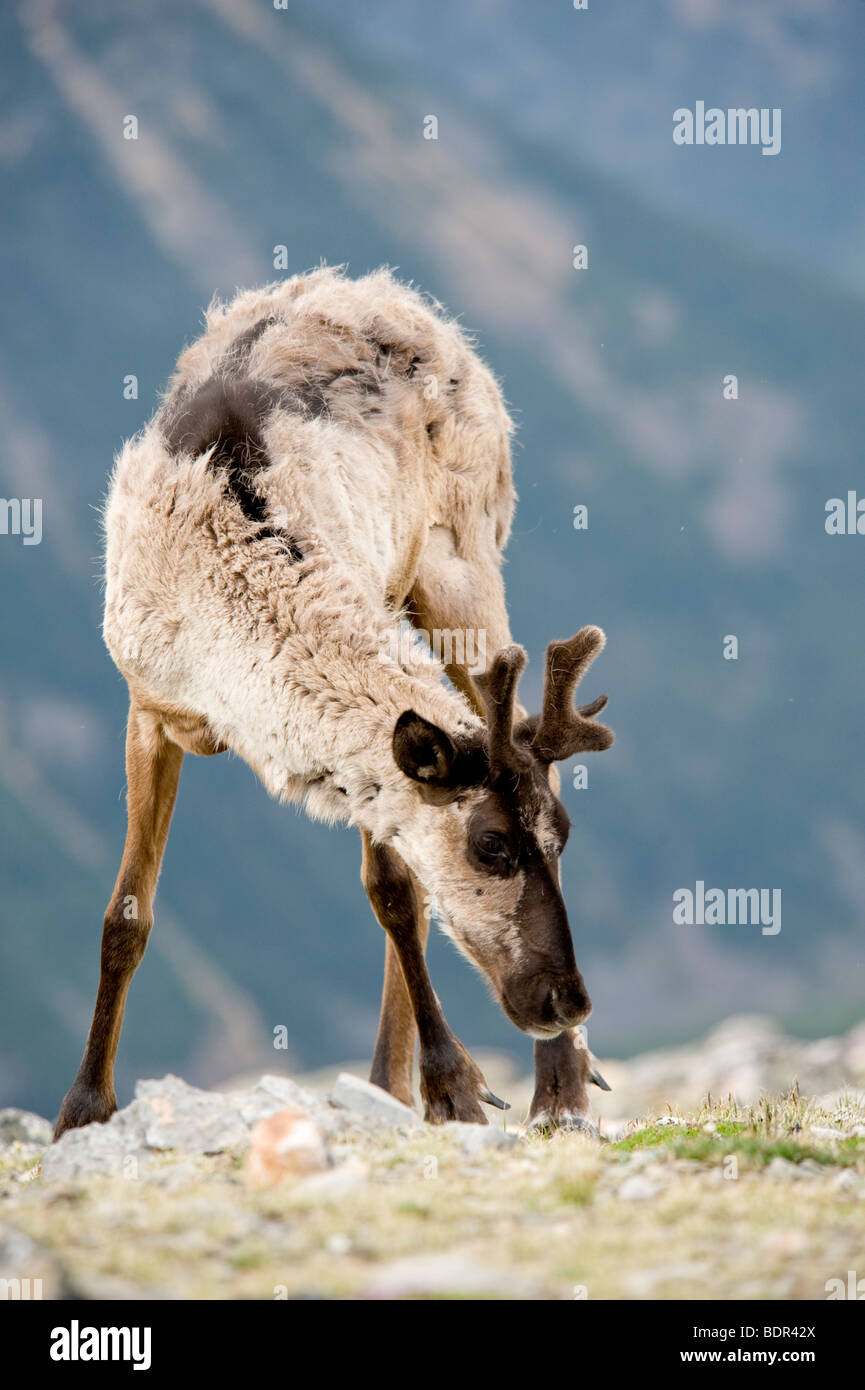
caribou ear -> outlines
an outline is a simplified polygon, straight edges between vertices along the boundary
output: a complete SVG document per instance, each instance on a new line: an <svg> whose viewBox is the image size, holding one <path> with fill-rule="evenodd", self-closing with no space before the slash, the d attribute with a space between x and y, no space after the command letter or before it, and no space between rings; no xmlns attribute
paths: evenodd
<svg viewBox="0 0 865 1390"><path fill-rule="evenodd" d="M413 780L436 786L447 785L457 756L453 742L446 732L412 710L406 710L399 718L395 726L392 743L394 758L400 770Z"/></svg>
<svg viewBox="0 0 865 1390"><path fill-rule="evenodd" d="M407 710L400 716L395 725L392 743L393 755L398 768L407 776L421 785L426 799L435 802L446 800L460 788L477 784L483 777L485 769L482 765L482 750L478 748L466 749L458 747L446 732L413 710Z"/></svg>

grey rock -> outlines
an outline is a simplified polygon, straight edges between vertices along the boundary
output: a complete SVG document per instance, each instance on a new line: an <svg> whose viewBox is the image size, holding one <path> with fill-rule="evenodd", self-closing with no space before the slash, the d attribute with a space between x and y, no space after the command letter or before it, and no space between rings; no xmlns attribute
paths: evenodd
<svg viewBox="0 0 865 1390"><path fill-rule="evenodd" d="M250 1125L282 1109L301 1110L316 1122L326 1137L338 1138L345 1129L353 1127L354 1118L350 1112L335 1108L326 1094L318 1093L288 1077L276 1075L265 1075L251 1092L241 1093L241 1112Z"/></svg>
<svg viewBox="0 0 865 1390"><path fill-rule="evenodd" d="M43 1182L71 1181L93 1175L137 1178L140 1174L140 1164L148 1157L143 1140L144 1127L137 1102L118 1112L105 1124L93 1123L83 1128L68 1131L46 1151L42 1159L41 1176Z"/></svg>
<svg viewBox="0 0 865 1390"><path fill-rule="evenodd" d="M192 1157L188 1158L178 1153L172 1156L173 1161L157 1164L150 1158L145 1158L140 1175L151 1186L173 1192L201 1185L203 1174L200 1158ZM209 1170L206 1175L209 1190L218 1192L227 1187L236 1186L236 1178L225 1174Z"/></svg>
<svg viewBox="0 0 865 1390"><path fill-rule="evenodd" d="M715 1097L733 1094L741 1104L756 1104L761 1094L786 1093L796 1077L801 1094L819 1100L830 1111L842 1102L845 1085L851 1100L862 1104L862 1087L865 1082L865 1023L859 1024L844 1037L807 1041L786 1036L770 1018L749 1015L730 1018L700 1039L680 1047L651 1051L616 1065L616 1112L642 1114L646 1109L691 1108L704 1102L708 1092ZM602 1116L608 1104L605 1097L594 1096Z"/></svg>
<svg viewBox="0 0 865 1390"><path fill-rule="evenodd" d="M769 1177L786 1180L801 1180L824 1175L825 1171L824 1167L811 1160L804 1160L798 1163L793 1162L777 1154L765 1168L764 1172Z"/></svg>
<svg viewBox="0 0 865 1390"><path fill-rule="evenodd" d="M67 1133L43 1155L42 1179L50 1182L99 1175L137 1179L151 1174L154 1159L160 1153L181 1152L186 1159L225 1152L241 1155L249 1146L251 1128L259 1121L287 1107L305 1108L298 1098L302 1090L281 1078L267 1077L252 1091L225 1094L200 1090L169 1074L160 1080L145 1080L138 1083L134 1102L116 1113L105 1125L93 1124Z"/></svg>
<svg viewBox="0 0 865 1390"><path fill-rule="evenodd" d="M280 1109L289 1108L302 1110L318 1119L325 1115L329 1108L326 1101L319 1095L288 1077L268 1074L263 1076L249 1097L250 1103L254 1106L269 1105L272 1100L278 1101ZM256 1115L256 1119L267 1117L264 1115ZM267 1113L275 1113L268 1108Z"/></svg>
<svg viewBox="0 0 865 1390"><path fill-rule="evenodd" d="M775 1155L764 1169L765 1176L779 1178L786 1180L797 1176L797 1165L791 1161L779 1155Z"/></svg>
<svg viewBox="0 0 865 1390"><path fill-rule="evenodd" d="M18 1108L0 1109L0 1148L16 1142L43 1147L51 1143L54 1128L49 1121L38 1115Z"/></svg>
<svg viewBox="0 0 865 1390"><path fill-rule="evenodd" d="M385 1125L412 1130L422 1129L423 1125L416 1113L387 1092L371 1083L349 1073L340 1073L330 1098L333 1105L351 1112L363 1118Z"/></svg>
<svg viewBox="0 0 865 1390"><path fill-rule="evenodd" d="M463 1152L472 1155L488 1150L508 1150L514 1148L520 1141L516 1133L504 1130L493 1125L451 1122L442 1128L453 1134Z"/></svg>
<svg viewBox="0 0 865 1390"><path fill-rule="evenodd" d="M243 1117L241 1097L197 1090L173 1075L158 1081L140 1081L136 1088L136 1101L141 1102L141 1114L144 1121L144 1143L147 1148L158 1151L179 1150L189 1154L215 1154L227 1151L237 1152L248 1146L250 1125Z"/></svg>

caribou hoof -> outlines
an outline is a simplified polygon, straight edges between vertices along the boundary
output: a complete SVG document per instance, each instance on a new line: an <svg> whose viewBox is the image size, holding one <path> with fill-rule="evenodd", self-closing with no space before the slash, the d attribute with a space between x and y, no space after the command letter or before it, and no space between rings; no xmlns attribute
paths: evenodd
<svg viewBox="0 0 865 1390"><path fill-rule="evenodd" d="M555 1132L579 1132L594 1140L600 1140L600 1131L592 1117L563 1110L552 1113L545 1109L529 1118L526 1124L527 1132L550 1135Z"/></svg>
<svg viewBox="0 0 865 1390"><path fill-rule="evenodd" d="M428 1054L421 1056L421 1092L425 1108L425 1118L430 1123L439 1124L455 1121L469 1123L488 1124L488 1119L481 1107L481 1102L503 1109L511 1108L490 1091L480 1070L459 1042L455 1038L452 1043L432 1057Z"/></svg>
<svg viewBox="0 0 865 1390"><path fill-rule="evenodd" d="M113 1092L109 1095L76 1082L71 1088L64 1099L56 1124L52 1143L68 1130L83 1127L93 1122L106 1123L117 1110L116 1098Z"/></svg>

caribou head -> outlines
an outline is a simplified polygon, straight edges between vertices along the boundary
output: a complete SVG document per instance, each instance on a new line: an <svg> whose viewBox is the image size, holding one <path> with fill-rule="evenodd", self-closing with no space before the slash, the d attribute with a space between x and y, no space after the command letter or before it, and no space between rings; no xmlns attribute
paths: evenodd
<svg viewBox="0 0 865 1390"><path fill-rule="evenodd" d="M457 740L410 709L400 716L393 734L393 753L399 769L417 784L419 812L393 841L433 899L444 928L460 950L487 978L508 1017L520 1028L537 1038L552 1037L588 1018L591 1002L577 964L559 880L559 859L569 834L569 818L551 783L551 765L581 752L606 750L614 742L613 732L595 719L607 702L605 695L577 708L573 696L584 673L606 643L601 629L588 625L567 641L553 642L547 648L542 713L525 719L516 717L516 687L527 660L525 651L515 644L500 651L483 676L474 677L486 711L486 731Z"/></svg>

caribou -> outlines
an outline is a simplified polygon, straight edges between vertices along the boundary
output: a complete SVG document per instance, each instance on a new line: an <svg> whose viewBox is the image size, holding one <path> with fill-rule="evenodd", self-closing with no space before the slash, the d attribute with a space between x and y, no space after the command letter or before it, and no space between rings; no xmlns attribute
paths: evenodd
<svg viewBox="0 0 865 1390"><path fill-rule="evenodd" d="M384 985L370 1080L410 1105L418 1041L421 1096L428 1121L488 1122L482 1105L503 1106L446 1021L425 962L430 905L456 946L486 978L510 1021L534 1039L536 1086L527 1122L539 1128L591 1128L587 1083L603 1085L580 1029L592 1006L577 962L560 885L559 859L570 829L555 764L578 753L608 749L615 736L597 719L607 697L576 707L575 689L606 640L596 625L548 646L541 713L529 716L517 698L526 653L511 637L501 569L515 504L510 455L511 422L499 386L464 330L436 303L382 269L353 281L340 269L322 268L210 306L203 335L181 354L174 377L150 422L118 454L105 510L105 644L128 686L126 844L104 921L98 994L83 1060L59 1114L55 1133L109 1118L116 1108L113 1072L128 990L152 929L154 897L184 756L233 752L248 763L274 798L301 803L313 817L356 825L362 838L362 882L385 936ZM453 644L445 661L406 650L396 636L407 624L420 631L483 633L483 643Z"/></svg>

